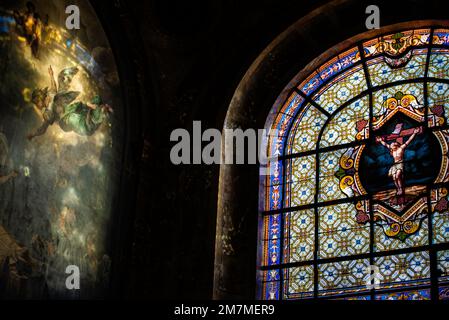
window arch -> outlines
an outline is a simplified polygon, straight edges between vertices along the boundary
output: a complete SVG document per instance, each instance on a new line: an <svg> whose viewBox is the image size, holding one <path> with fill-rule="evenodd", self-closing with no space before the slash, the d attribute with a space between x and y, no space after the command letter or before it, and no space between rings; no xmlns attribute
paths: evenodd
<svg viewBox="0 0 449 320"><path fill-rule="evenodd" d="M449 264L449 219L447 189L449 178L447 117L449 113L447 99L449 92L449 29L429 27L412 30L401 30L356 43L316 68L301 81L293 80L288 87L292 88L286 97L279 96L265 127L276 130L268 139L268 153L272 159L266 166L267 175L261 177L260 195L262 200L259 235L259 250L258 297L264 299L342 298L347 299L415 299L446 298ZM377 275L379 282L374 288L368 286L370 269Z"/></svg>

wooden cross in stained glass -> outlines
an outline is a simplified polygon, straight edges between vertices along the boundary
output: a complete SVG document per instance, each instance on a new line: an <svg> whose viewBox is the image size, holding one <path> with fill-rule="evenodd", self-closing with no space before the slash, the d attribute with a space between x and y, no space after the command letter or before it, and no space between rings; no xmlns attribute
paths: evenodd
<svg viewBox="0 0 449 320"><path fill-rule="evenodd" d="M395 141L399 143L399 144L403 144L404 140L405 137L410 136L414 133L415 128L405 129L403 129L403 125L404 124L401 123L397 124L394 130L391 134L380 136L384 141ZM422 132L422 127L420 127L418 133L416 134L421 134Z"/></svg>

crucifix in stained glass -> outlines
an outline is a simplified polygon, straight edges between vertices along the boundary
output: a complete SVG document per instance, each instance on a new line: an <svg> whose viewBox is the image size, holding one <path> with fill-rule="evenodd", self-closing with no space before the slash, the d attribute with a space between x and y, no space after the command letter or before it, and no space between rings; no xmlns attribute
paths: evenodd
<svg viewBox="0 0 449 320"><path fill-rule="evenodd" d="M266 269L262 277L260 296L266 299L342 298L347 299L428 299L437 295L443 298L449 296L449 278L432 276L444 265L429 258L449 249L449 200L448 196L449 170L449 133L447 120L449 106L449 29L425 28L398 32L363 42L324 63L301 82L290 86L296 89L279 108L280 111L272 126L286 131L278 142L280 159L275 184L273 179L265 183L262 196L266 205L263 209L262 269ZM372 264L380 270L380 288L373 291L364 286ZM282 200L274 203L273 198Z"/></svg>

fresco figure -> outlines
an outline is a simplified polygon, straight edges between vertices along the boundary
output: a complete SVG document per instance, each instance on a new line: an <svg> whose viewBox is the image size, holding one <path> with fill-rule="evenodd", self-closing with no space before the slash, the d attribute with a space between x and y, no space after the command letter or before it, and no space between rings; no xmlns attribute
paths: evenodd
<svg viewBox="0 0 449 320"><path fill-rule="evenodd" d="M7 175L3 176L0 176L0 185L3 184L16 177L19 174L15 171L13 171Z"/></svg>
<svg viewBox="0 0 449 320"><path fill-rule="evenodd" d="M31 140L36 137L45 134L49 126L57 123L64 132L74 132L82 136L89 136L94 134L107 117L107 114L113 112L112 108L107 104L103 103L101 97L97 95L91 102L74 102L81 92L75 91L69 91L73 77L80 71L75 67L67 68L61 71L58 76L58 85L56 83L51 65L48 70L50 78L50 87L35 89L32 94L31 102L41 111L43 118L43 122L41 126L32 133L28 135L28 139Z"/></svg>
<svg viewBox="0 0 449 320"><path fill-rule="evenodd" d="M16 30L19 36L25 38L27 45L31 48L31 52L33 57L37 58L43 30L48 24L48 15L45 16L43 21L37 12L35 6L32 2L27 2L25 11L21 12L15 10L13 14L16 25Z"/></svg>

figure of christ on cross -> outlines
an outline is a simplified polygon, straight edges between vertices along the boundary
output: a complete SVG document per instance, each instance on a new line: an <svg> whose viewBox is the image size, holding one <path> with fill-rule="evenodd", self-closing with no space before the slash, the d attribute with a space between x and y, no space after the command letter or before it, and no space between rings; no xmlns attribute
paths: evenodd
<svg viewBox="0 0 449 320"><path fill-rule="evenodd" d="M402 131L402 124L398 124L392 134L382 137L376 137L376 142L380 143L388 149L390 153L394 160L394 163L390 169L388 175L392 177L397 191L397 196L404 196L404 178L403 174L404 168L404 164L403 162L405 150L407 147L413 140L422 130L419 128L410 129ZM411 135L406 142L403 142L404 137L408 135ZM390 140L395 140L390 144L386 143Z"/></svg>

